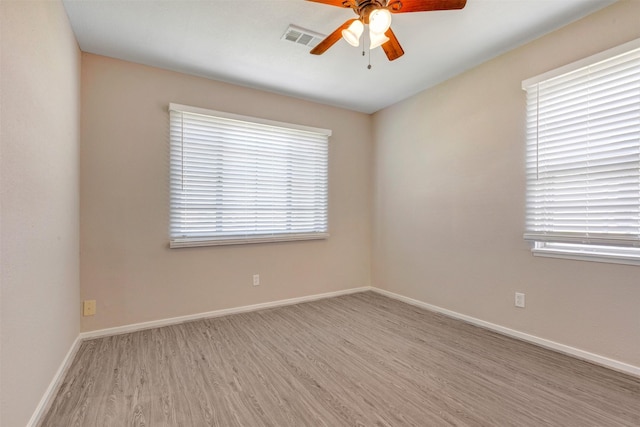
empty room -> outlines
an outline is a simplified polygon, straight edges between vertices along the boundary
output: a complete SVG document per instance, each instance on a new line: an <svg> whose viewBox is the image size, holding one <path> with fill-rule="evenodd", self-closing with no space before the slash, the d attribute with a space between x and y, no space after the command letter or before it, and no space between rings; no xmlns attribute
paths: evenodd
<svg viewBox="0 0 640 427"><path fill-rule="evenodd" d="M640 0L0 0L0 427L133 426L640 426Z"/></svg>

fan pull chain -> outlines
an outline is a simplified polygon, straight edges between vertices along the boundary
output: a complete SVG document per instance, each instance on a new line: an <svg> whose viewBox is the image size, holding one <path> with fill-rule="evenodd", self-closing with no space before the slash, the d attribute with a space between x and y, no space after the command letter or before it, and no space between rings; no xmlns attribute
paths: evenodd
<svg viewBox="0 0 640 427"><path fill-rule="evenodd" d="M367 40L366 39L369 34L368 32L365 32L365 40L363 40L363 47L362 56L365 56L365 52L367 43L366 44ZM371 63L371 49L369 49L368 64L367 69L369 69L370 70L372 68Z"/></svg>
<svg viewBox="0 0 640 427"><path fill-rule="evenodd" d="M371 54L370 56L371 51L369 49L369 53L368 64L367 68L370 69L372 68L371 63ZM363 56L365 56L365 51L363 48L362 55Z"/></svg>

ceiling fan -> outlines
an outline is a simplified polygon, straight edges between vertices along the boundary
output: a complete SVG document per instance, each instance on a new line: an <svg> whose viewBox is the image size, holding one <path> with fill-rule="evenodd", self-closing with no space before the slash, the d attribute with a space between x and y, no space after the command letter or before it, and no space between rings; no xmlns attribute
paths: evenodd
<svg viewBox="0 0 640 427"><path fill-rule="evenodd" d="M329 5L352 9L358 16L358 18L348 20L311 50L310 54L321 55L333 45L342 37L350 44L356 47L359 46L359 40L364 30L364 25L369 25L370 50L381 46L389 60L393 61L403 55L404 51L390 27L391 21L391 14L429 11L463 9L467 0L306 0Z"/></svg>

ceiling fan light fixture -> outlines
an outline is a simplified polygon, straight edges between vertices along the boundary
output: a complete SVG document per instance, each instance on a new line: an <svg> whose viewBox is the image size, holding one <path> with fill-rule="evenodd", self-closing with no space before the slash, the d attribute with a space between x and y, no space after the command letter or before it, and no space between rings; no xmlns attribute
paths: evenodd
<svg viewBox="0 0 640 427"><path fill-rule="evenodd" d="M370 33L383 34L390 28L391 22L391 13L386 9L374 9L369 15L369 21Z"/></svg>
<svg viewBox="0 0 640 427"><path fill-rule="evenodd" d="M375 49L375 48L380 46L390 40L384 33L375 33L372 31L370 31L370 50Z"/></svg>
<svg viewBox="0 0 640 427"><path fill-rule="evenodd" d="M359 20L355 20L348 28L342 31L342 36L351 46L358 47L360 43L360 37L364 31L364 27L363 23Z"/></svg>

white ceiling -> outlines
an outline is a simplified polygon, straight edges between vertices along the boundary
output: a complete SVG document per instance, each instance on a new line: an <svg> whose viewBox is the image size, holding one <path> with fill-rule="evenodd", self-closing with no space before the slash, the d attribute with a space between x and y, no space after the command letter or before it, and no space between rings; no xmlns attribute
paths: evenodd
<svg viewBox="0 0 640 427"><path fill-rule="evenodd" d="M362 56L362 49L351 47L342 39L321 56L308 54L311 48L280 39L290 24L326 35L355 15L351 10L300 0L63 0L80 47L83 51L261 89L368 113L372 113L450 78L487 60L610 4L616 0L469 0L463 10L394 14L392 27L406 54L390 63L380 48L371 51L371 70L367 69L368 58Z"/></svg>

